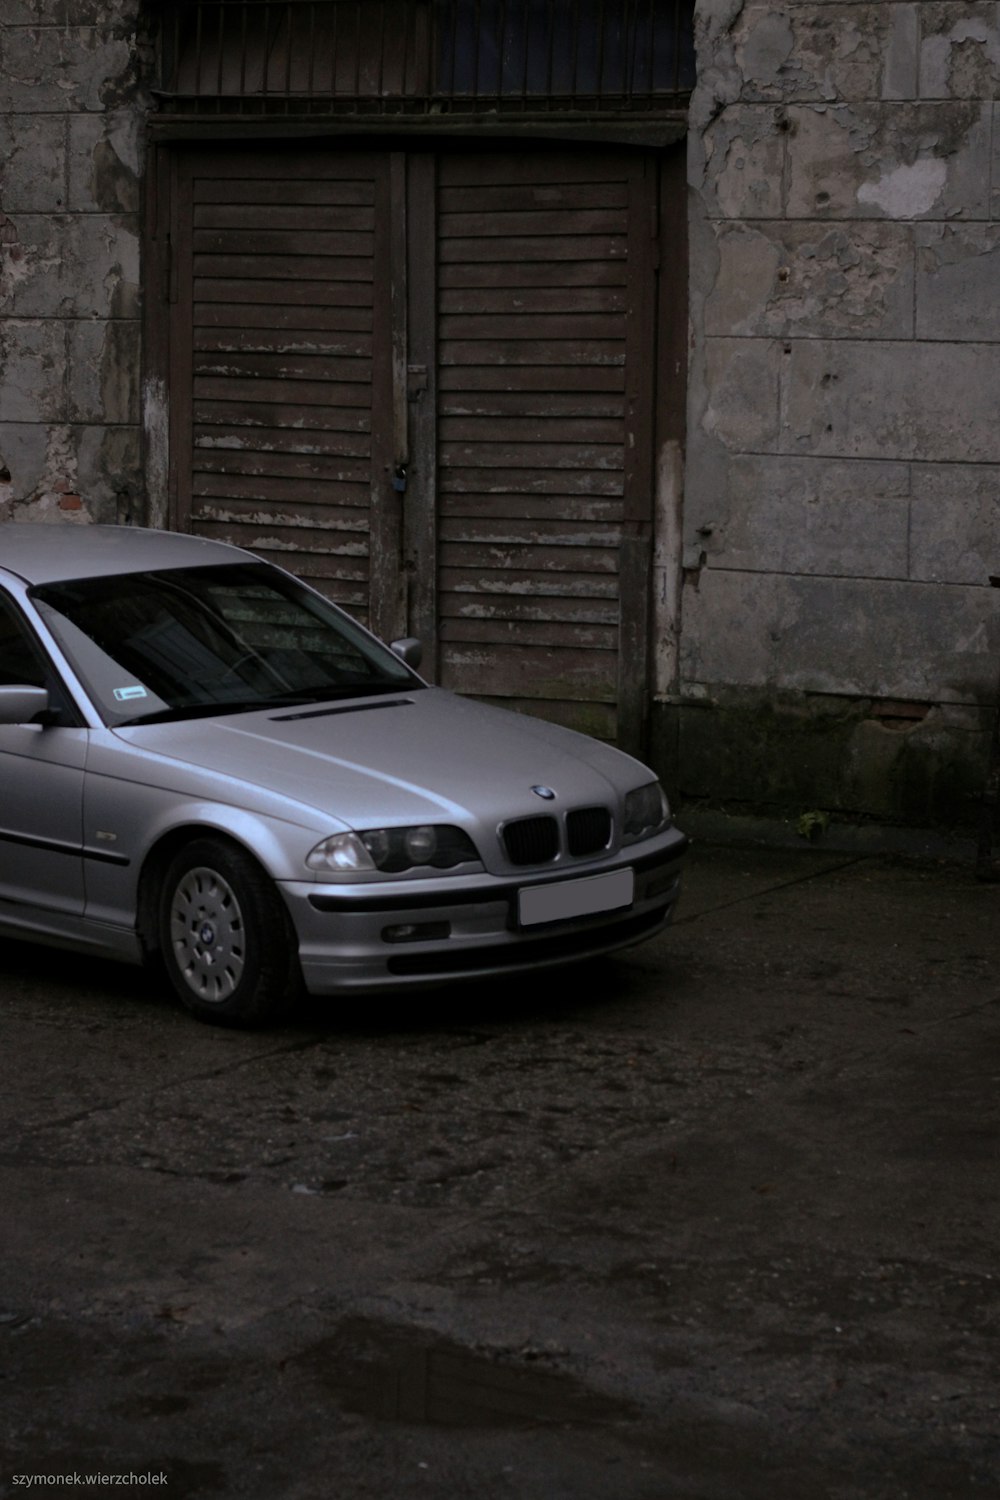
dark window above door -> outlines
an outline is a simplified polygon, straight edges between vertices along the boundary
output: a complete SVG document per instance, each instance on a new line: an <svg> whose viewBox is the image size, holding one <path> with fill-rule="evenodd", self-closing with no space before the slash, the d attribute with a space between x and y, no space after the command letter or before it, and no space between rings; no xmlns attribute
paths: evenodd
<svg viewBox="0 0 1000 1500"><path fill-rule="evenodd" d="M396 116L479 113L659 114L683 108L694 84L693 0L175 0L162 6L159 39L159 95L162 109L173 113L388 114Z"/></svg>

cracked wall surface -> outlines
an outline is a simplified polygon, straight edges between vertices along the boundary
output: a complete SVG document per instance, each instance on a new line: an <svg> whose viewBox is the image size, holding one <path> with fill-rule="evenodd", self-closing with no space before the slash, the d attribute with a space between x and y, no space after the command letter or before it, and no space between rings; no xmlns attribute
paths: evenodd
<svg viewBox="0 0 1000 1500"><path fill-rule="evenodd" d="M114 520L141 492L137 391L139 363L141 143L145 104L137 79L142 52L137 29L138 0L4 0L0 17L0 519Z"/></svg>
<svg viewBox="0 0 1000 1500"><path fill-rule="evenodd" d="M1000 8L997 4L702 0L696 11L699 84L692 103L689 148L692 337L679 672L664 753L686 794L789 808L804 800L848 812L927 817L955 815L982 780L985 740L1000 668L1000 594L987 580L1000 571L1000 237Z"/></svg>

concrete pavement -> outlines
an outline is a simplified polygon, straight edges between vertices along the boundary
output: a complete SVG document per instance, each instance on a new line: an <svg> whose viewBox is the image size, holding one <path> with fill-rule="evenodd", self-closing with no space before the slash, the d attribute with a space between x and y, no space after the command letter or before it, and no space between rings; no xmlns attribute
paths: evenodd
<svg viewBox="0 0 1000 1500"><path fill-rule="evenodd" d="M161 1494L303 1500L384 1496L557 1500L981 1500L1000 1491L998 1168L1000 1164L1000 887L977 884L968 865L811 849L736 849L696 845L676 927L625 957L541 978L337 1010L314 1002L282 1030L242 1035L198 1027L137 972L10 944L0 947L0 1392L0 1492L64 1493L67 1474L165 1475Z"/></svg>

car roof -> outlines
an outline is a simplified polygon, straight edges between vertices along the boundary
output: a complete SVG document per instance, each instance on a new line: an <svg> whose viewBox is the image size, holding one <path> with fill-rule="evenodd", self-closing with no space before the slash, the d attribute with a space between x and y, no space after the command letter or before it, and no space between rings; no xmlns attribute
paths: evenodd
<svg viewBox="0 0 1000 1500"><path fill-rule="evenodd" d="M0 525L0 569L5 569L31 584L144 571L258 560L246 551L219 542L177 533L122 526L82 525L65 523L8 523Z"/></svg>

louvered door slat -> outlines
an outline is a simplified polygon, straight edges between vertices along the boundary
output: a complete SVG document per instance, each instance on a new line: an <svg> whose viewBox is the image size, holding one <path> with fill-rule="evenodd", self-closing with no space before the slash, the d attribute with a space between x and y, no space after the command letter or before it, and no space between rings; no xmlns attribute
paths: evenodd
<svg viewBox="0 0 1000 1500"><path fill-rule="evenodd" d="M488 695L614 737L619 677L620 550L626 515L627 450L633 418L626 400L629 302L630 162L623 154L534 153L481 158L472 172L467 158L444 158L440 171L438 227L439 595L441 681L458 690Z"/></svg>
<svg viewBox="0 0 1000 1500"><path fill-rule="evenodd" d="M378 274L381 241L386 231L387 162L385 156L324 152L298 153L203 153L189 163L183 240L188 262L184 295L189 298L190 347L185 351L191 403L186 463L180 465L180 520L198 534L230 541L291 568L367 622L371 607L370 539L374 472L380 456L373 452L373 414L390 399L387 328Z"/></svg>

